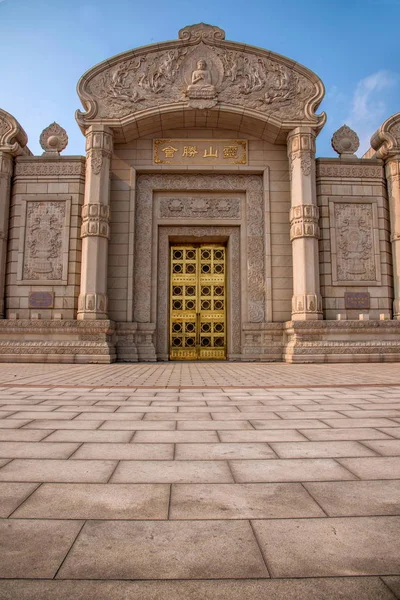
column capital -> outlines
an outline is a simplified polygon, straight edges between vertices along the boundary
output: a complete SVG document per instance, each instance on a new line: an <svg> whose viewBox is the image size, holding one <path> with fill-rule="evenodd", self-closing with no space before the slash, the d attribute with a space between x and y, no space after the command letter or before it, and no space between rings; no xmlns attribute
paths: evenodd
<svg viewBox="0 0 400 600"><path fill-rule="evenodd" d="M315 160L315 154L316 148L315 141L316 135L314 130L311 127L301 126L289 131L287 138L287 152L289 160L290 173L292 173L296 159L299 159L302 174L307 177L312 173L312 166Z"/></svg>
<svg viewBox="0 0 400 600"><path fill-rule="evenodd" d="M100 174L102 169L104 157L111 159L113 147L113 133L112 129L104 125L96 124L89 127L86 132L86 147L87 159L90 164L91 171L96 175Z"/></svg>
<svg viewBox="0 0 400 600"><path fill-rule="evenodd" d="M12 154L4 150L0 150L0 178L6 179L10 179L12 174L13 168L13 158Z"/></svg>

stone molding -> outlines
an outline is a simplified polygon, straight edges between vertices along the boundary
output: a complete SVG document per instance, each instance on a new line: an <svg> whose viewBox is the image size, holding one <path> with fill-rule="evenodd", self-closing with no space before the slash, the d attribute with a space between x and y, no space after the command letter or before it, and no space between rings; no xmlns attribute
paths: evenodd
<svg viewBox="0 0 400 600"><path fill-rule="evenodd" d="M134 320L143 323L150 322L152 256L148 249L152 239L153 223L153 192L167 190L181 190L189 193L200 190L246 192L247 240L247 260L248 295L251 299L248 304L248 321L257 322L263 322L265 313L265 246L263 181L260 175L217 175L147 174L138 176L137 182L135 259L136 263L134 291ZM203 234L207 235L208 227L203 226Z"/></svg>
<svg viewBox="0 0 400 600"><path fill-rule="evenodd" d="M310 205L299 205L290 209L290 222L291 226L290 231L290 239L291 241L298 238L311 237L319 238L320 234L318 223L319 219L319 209L317 206L309 204Z"/></svg>
<svg viewBox="0 0 400 600"><path fill-rule="evenodd" d="M315 74L294 61L265 50L225 40L225 33L220 29L211 25L199 24L183 28L179 33L179 40L155 44L123 53L99 64L83 75L78 84L78 92L86 112L77 111L76 117L83 131L94 122L103 122L118 128L155 114L160 114L189 107L204 109L219 105L241 113L245 111L265 121L290 129L294 123L307 123L318 129L325 123L325 114L316 115L315 111L320 103L324 94L322 82Z"/></svg>
<svg viewBox="0 0 400 600"><path fill-rule="evenodd" d="M210 196L200 197L197 196L192 198L161 198L159 205L159 210L160 218L165 219L189 219L187 218L201 219L205 218L209 219L213 218L222 219L241 219L241 202L239 198L219 197L208 197Z"/></svg>
<svg viewBox="0 0 400 600"><path fill-rule="evenodd" d="M90 203L82 205L82 215L81 238L92 236L104 237L110 240L110 228L109 224L110 216L110 207L105 205L94 203Z"/></svg>
<svg viewBox="0 0 400 600"><path fill-rule="evenodd" d="M322 163L320 158L316 161L317 167L317 179L322 178L332 178L339 179L343 178L347 179L363 179L367 178L376 179L381 179L384 177L383 168L381 165L353 164L340 164L339 159L333 159L338 161L336 164L328 163ZM361 158L357 160L360 162Z"/></svg>
<svg viewBox="0 0 400 600"><path fill-rule="evenodd" d="M48 177L71 176L76 176L85 177L85 160L82 156L74 160L70 158L64 157L55 160L44 157L36 157L32 160L23 160L17 159L14 173L16 177Z"/></svg>

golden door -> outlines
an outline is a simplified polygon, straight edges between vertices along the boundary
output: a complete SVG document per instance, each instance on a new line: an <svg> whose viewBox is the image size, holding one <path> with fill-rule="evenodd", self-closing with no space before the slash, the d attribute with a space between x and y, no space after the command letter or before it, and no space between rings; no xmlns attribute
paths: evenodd
<svg viewBox="0 0 400 600"><path fill-rule="evenodd" d="M219 244L181 244L171 246L171 262L170 267L171 275L170 298L170 360L222 360L226 358L226 248Z"/></svg>

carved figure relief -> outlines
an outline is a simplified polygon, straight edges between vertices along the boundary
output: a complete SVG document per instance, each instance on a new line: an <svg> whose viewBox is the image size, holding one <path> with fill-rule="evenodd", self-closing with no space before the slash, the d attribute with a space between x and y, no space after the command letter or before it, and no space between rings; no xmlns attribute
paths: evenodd
<svg viewBox="0 0 400 600"><path fill-rule="evenodd" d="M196 219L201 218L238 219L241 217L241 204L239 198L200 197L193 198L161 198L160 203L160 218L192 218Z"/></svg>
<svg viewBox="0 0 400 600"><path fill-rule="evenodd" d="M166 43L166 48L160 50L161 45L129 52L126 59L117 59L95 67L91 73L85 75L79 84L79 92L88 110L88 117L78 111L77 117L82 123L93 118L119 118L147 109L173 103L184 103L199 109L211 108L218 103L242 106L284 120L305 119L314 123L325 119L312 113L322 97L324 89L316 77L302 68L269 52L249 47L244 52L242 45L224 41L225 35L221 29L202 24L181 29L179 41Z"/></svg>
<svg viewBox="0 0 400 600"><path fill-rule="evenodd" d="M336 245L337 279L344 282L351 281L377 281L377 274L374 245L373 205L369 203L334 203L334 213L336 236Z"/></svg>
<svg viewBox="0 0 400 600"><path fill-rule="evenodd" d="M65 202L27 202L26 227L23 272L23 280L61 280L63 273L62 248L63 231L66 211Z"/></svg>

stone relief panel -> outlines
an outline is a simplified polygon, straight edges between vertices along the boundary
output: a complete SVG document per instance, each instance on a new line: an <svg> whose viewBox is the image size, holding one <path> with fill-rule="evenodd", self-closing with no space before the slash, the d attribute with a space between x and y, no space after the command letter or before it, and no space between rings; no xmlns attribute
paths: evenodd
<svg viewBox="0 0 400 600"><path fill-rule="evenodd" d="M330 201L331 240L332 246L333 285L379 285L381 280L380 267L379 234L376 202L367 202L363 201L357 202Z"/></svg>
<svg viewBox="0 0 400 600"><path fill-rule="evenodd" d="M156 240L152 241L153 231L153 191L176 190L191 192L201 190L230 192L246 192L246 214L247 250L246 265L247 269L248 311L247 318L249 322L263 322L265 318L265 287L264 202L262 177L255 175L199 175L155 174L153 175L139 175L137 182L136 223L136 245L135 250L136 264L134 286L134 321L143 323L150 322L151 306L152 253L148 250L154 246ZM184 199L171 197L172 208L180 208L180 201L183 209ZM207 198L196 198L196 207L207 208ZM208 227L203 227L204 235L207 235ZM171 206L167 205L166 210L171 211ZM206 224L207 214L203 218ZM225 197L221 200L214 200L220 202L229 196Z"/></svg>
<svg viewBox="0 0 400 600"><path fill-rule="evenodd" d="M165 104L178 103L201 109L210 109L219 103L244 107L262 114L275 116L282 121L306 119L314 122L324 121L324 116L319 117L313 114L323 96L323 86L316 76L294 62L269 52L250 47L243 51L243 45L225 41L225 34L221 29L202 24L185 28L179 32L180 40L128 52L122 57L101 64L83 76L78 86L79 95L88 111L86 115L78 110L78 118L82 123L93 117L115 119ZM217 29L221 32L217 37L212 33Z"/></svg>
<svg viewBox="0 0 400 600"><path fill-rule="evenodd" d="M21 283L67 284L69 227L70 213L70 199L67 200L41 201L24 201L22 207L24 218L21 229L20 248L18 266L18 278Z"/></svg>
<svg viewBox="0 0 400 600"><path fill-rule="evenodd" d="M175 239L193 237L203 241L216 236L226 238L228 249L228 274L229 304L228 315L230 326L228 333L228 354L240 354L241 350L241 298L240 257L240 232L239 227L209 226L211 227L181 226L163 226L159 227L158 280L157 323L156 348L158 357L167 360L168 356L168 314L169 308L168 304L169 294L169 238Z"/></svg>
<svg viewBox="0 0 400 600"><path fill-rule="evenodd" d="M178 197L161 198L160 203L159 214L161 218L172 218L181 219L185 218L198 219L208 218L231 219L241 219L241 203L238 198L220 197L197 197L182 198Z"/></svg>

